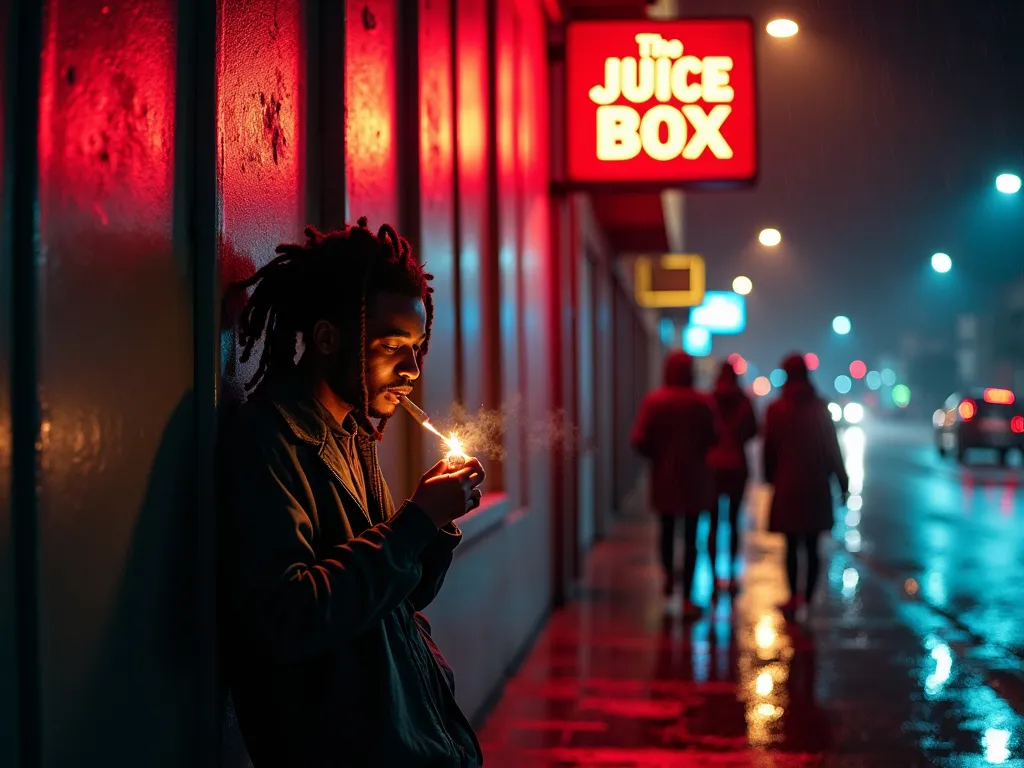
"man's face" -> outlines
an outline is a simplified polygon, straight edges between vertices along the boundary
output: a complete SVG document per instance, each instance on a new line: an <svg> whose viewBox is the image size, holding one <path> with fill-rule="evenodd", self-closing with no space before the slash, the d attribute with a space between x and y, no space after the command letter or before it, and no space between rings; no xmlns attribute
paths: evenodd
<svg viewBox="0 0 1024 768"><path fill-rule="evenodd" d="M393 415L398 405L398 395L411 393L411 384L420 374L417 356L426 338L426 310L422 299L394 293L378 293L367 304L366 382L369 399L369 414L376 418Z"/></svg>

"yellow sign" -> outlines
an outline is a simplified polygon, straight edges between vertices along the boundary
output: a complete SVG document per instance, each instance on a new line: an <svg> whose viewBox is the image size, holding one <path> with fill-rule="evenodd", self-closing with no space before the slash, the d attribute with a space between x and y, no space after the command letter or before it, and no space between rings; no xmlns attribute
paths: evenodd
<svg viewBox="0 0 1024 768"><path fill-rule="evenodd" d="M705 263L701 256L693 254L669 254L654 258L643 256L637 258L634 267L634 294L638 305L647 308L662 308L698 306L703 302L705 293Z"/></svg>

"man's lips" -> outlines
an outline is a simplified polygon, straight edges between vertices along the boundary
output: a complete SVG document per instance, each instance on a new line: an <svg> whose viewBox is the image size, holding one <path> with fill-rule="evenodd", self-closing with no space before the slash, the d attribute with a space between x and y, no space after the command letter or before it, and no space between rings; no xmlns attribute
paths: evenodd
<svg viewBox="0 0 1024 768"><path fill-rule="evenodd" d="M408 396L412 391L412 387L398 387L394 388L388 388L382 393L390 399L397 401L400 396Z"/></svg>

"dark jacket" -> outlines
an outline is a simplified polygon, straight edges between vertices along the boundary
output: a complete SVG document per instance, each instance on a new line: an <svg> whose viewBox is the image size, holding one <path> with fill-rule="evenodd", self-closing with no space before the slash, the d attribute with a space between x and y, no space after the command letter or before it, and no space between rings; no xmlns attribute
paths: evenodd
<svg viewBox="0 0 1024 768"><path fill-rule="evenodd" d="M713 490L707 462L708 453L716 441L715 413L709 399L689 385L688 379L675 369L676 362L671 355L665 363L665 385L649 393L642 403L632 432L631 441L634 448L651 462L649 497L651 507L659 514L680 515L695 515L711 508Z"/></svg>
<svg viewBox="0 0 1024 768"><path fill-rule="evenodd" d="M396 511L377 462L376 442L364 432L357 435L362 467L346 462L328 422L329 414L311 397L284 386L251 397L227 426L220 445L223 524L221 539L225 662L241 730L255 768L466 767L483 765L481 751L473 730L454 699L454 676L430 637L429 624L419 612L437 595L462 534L454 524L440 531L420 508L408 502ZM369 510L360 503L353 473L365 473Z"/></svg>
<svg viewBox="0 0 1024 768"><path fill-rule="evenodd" d="M713 396L719 417L719 441L710 452L708 460L711 468L718 474L732 473L745 479L748 473L748 464L745 447L747 443L757 435L757 421L752 403L739 386L720 385L716 386Z"/></svg>
<svg viewBox="0 0 1024 768"><path fill-rule="evenodd" d="M835 428L826 404L809 383L796 381L785 384L781 397L770 405L766 414L763 453L765 481L774 486L769 519L769 531L792 534L814 534L830 530L834 522L832 477L836 477L843 492L847 491L849 482Z"/></svg>

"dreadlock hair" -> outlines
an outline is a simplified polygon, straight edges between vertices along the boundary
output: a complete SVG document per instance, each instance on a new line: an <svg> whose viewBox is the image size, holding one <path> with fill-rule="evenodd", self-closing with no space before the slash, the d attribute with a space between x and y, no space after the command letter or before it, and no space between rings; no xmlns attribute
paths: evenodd
<svg viewBox="0 0 1024 768"><path fill-rule="evenodd" d="M370 421L366 371L367 302L379 292L394 292L423 299L426 312L426 337L416 357L420 366L428 350L433 316L431 276L413 256L409 242L390 225L384 223L375 234L369 230L367 217L360 217L356 226L347 225L343 230L321 233L311 226L305 229L306 244L280 244L275 251L279 255L249 278L234 285L240 291L255 286L242 313L239 326L242 362L247 361L260 338L265 339L257 370L246 386L246 392L255 391L265 380L295 370L295 348L299 332L310 345L315 322L328 318L342 329L342 355L356 355L359 364L360 402L353 404L356 421L379 441L389 417L381 418L377 427Z"/></svg>

